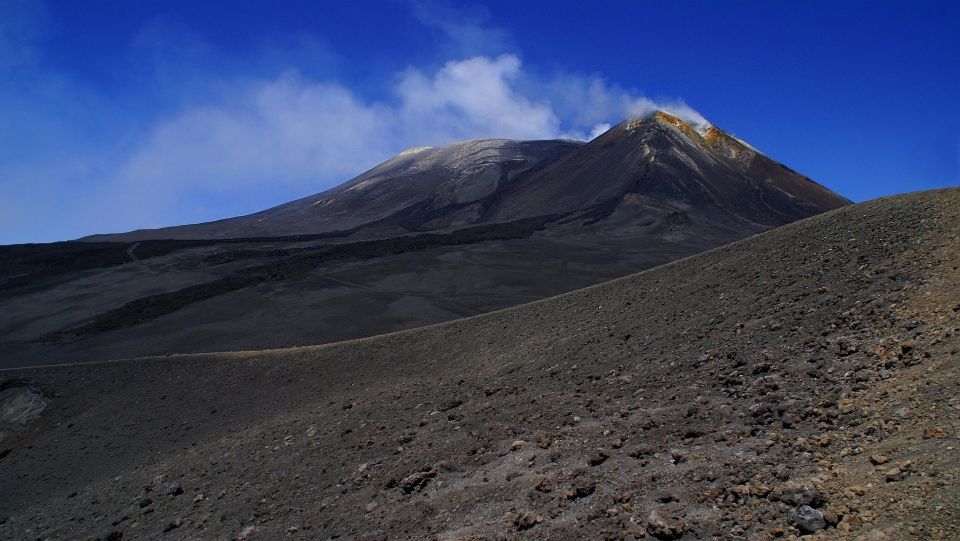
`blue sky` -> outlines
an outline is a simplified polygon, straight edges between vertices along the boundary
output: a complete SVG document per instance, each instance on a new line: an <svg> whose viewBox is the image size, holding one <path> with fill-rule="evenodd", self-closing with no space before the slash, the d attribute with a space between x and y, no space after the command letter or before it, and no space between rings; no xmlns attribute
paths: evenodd
<svg viewBox="0 0 960 541"><path fill-rule="evenodd" d="M477 137L542 138L587 137L631 114L660 106L703 118L745 140L776 159L855 200L960 183L960 107L957 102L960 64L960 2L937 2L565 2L513 1L466 4L428 1L274 2L117 1L51 2L0 0L0 243L54 241L105 232L205 221L256 211L339 184L405 148Z"/></svg>

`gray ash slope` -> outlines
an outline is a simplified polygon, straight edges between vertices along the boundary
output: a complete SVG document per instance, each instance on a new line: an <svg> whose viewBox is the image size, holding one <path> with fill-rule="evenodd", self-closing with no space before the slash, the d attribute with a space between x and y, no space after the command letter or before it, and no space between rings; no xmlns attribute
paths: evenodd
<svg viewBox="0 0 960 541"><path fill-rule="evenodd" d="M405 216L419 209L446 208L451 215L461 208L484 199L522 173L549 164L584 144L576 141L521 141L485 139L459 142L437 148L425 147L410 149L335 188L250 215L206 223L117 234L96 235L83 239L94 241L138 241L152 239L188 239L239 238L318 234L354 230L365 226L374 229L376 235L405 232ZM464 217L459 220L451 219L443 224L416 224L418 229L436 229L476 222Z"/></svg>
<svg viewBox="0 0 960 541"><path fill-rule="evenodd" d="M176 353L273 348L324 343L384 333L474 315L580 288L675 260L810 215L847 204L847 200L775 162L714 127L699 133L676 117L661 113L623 123L592 142L483 140L406 152L338 188L250 216L184 227L95 237L91 241L0 248L0 366L17 366Z"/></svg>
<svg viewBox="0 0 960 541"><path fill-rule="evenodd" d="M554 298L455 322L326 346L258 352L180 356L3 372L2 399L32 405L33 418L21 425L5 418L0 467L0 538L99 538L391 539L749 539L794 538L813 529L821 539L957 539L960 502L957 449L960 430L960 189L891 197L839 209L645 272Z"/></svg>

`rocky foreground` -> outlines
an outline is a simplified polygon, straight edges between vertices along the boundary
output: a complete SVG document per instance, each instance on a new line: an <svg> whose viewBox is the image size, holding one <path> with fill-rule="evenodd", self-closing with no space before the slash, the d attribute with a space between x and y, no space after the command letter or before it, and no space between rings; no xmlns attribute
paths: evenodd
<svg viewBox="0 0 960 541"><path fill-rule="evenodd" d="M919 539L959 539L960 531L960 189L894 197L844 208L646 272L548 300L446 324L327 346L244 353L175 356L0 372L0 538L7 539L515 539Z"/></svg>

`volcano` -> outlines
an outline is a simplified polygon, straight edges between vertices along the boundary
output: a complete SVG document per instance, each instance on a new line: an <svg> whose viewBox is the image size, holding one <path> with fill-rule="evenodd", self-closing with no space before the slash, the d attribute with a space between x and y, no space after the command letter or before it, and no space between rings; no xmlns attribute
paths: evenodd
<svg viewBox="0 0 960 541"><path fill-rule="evenodd" d="M502 223L524 218L579 212L604 213L594 224L619 210L640 215L657 208L681 212L689 210L721 220L769 228L845 205L851 202L766 156L718 128L708 125L694 127L676 116L662 111L625 121L590 142L485 140L465 141L437 148L423 147L408 150L338 187L251 215L200 224L90 237L86 240L201 239L297 235L366 230L381 236L412 231L441 230L483 223Z"/></svg>
<svg viewBox="0 0 960 541"><path fill-rule="evenodd" d="M0 247L0 359L9 366L70 362L151 355L273 348L325 343L374 335L476 315L551 296L657 266L809 216L848 205L849 201L712 125L694 125L664 111L624 121L590 142L483 140L459 142L440 147L410 149L335 188L250 215L207 223L95 236L64 243Z"/></svg>

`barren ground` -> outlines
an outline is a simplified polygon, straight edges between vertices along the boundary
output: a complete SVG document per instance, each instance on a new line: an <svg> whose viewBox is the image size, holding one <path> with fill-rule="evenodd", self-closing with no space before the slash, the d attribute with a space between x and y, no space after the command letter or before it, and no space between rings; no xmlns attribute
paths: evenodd
<svg viewBox="0 0 960 541"><path fill-rule="evenodd" d="M0 538L441 539L793 538L811 532L819 539L960 539L960 349L960 189L893 197L841 209L613 282L490 314L408 331L324 346L238 353L185 355L1 372Z"/></svg>

